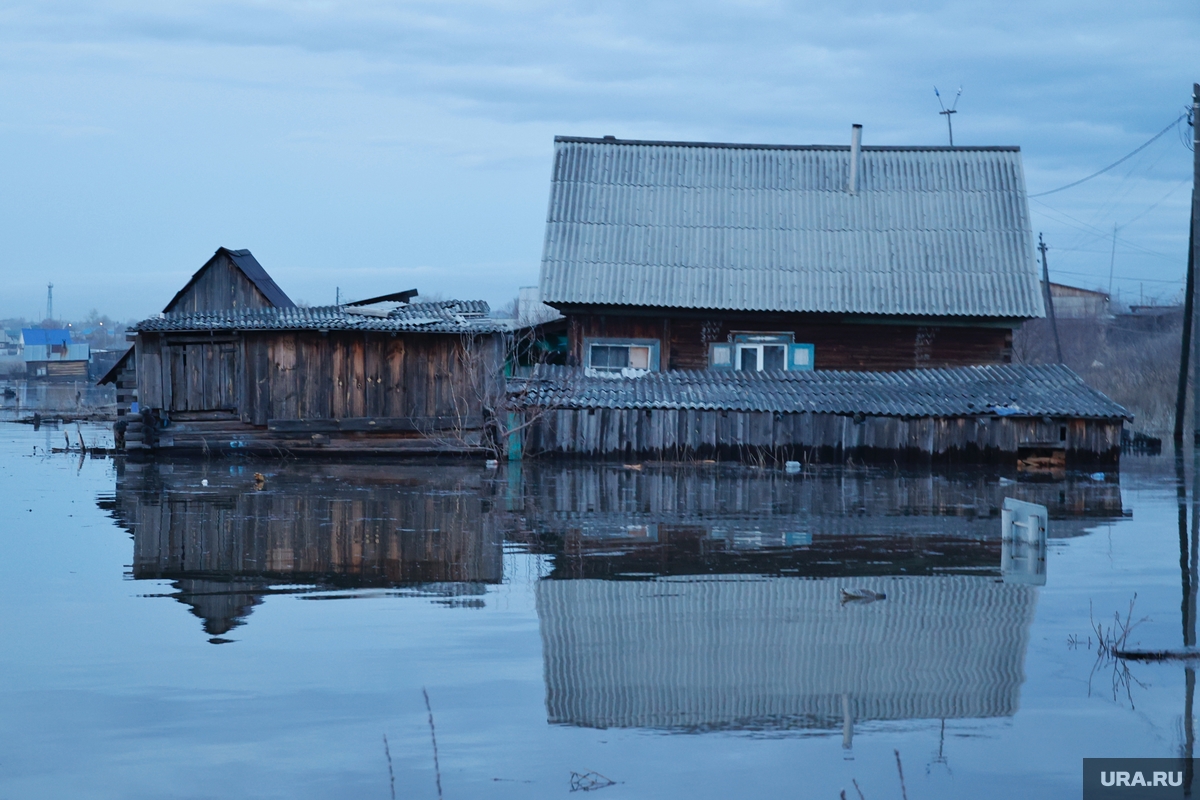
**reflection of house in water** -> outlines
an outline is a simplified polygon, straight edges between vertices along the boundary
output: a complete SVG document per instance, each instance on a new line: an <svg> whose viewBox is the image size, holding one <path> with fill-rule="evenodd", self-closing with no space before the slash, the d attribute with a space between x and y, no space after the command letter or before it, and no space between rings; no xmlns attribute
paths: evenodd
<svg viewBox="0 0 1200 800"><path fill-rule="evenodd" d="M556 553L554 577L586 578L638 574L743 573L836 576L848 574L940 574L948 571L998 574L1000 559L1000 516L1004 498L1011 497L1048 506L1051 538L1075 537L1123 513L1119 484L1086 480L1037 483L1004 481L988 473L906 473L826 469L791 476L780 471L711 466L628 469L619 466L549 467L528 472L523 482L525 524Z"/></svg>
<svg viewBox="0 0 1200 800"><path fill-rule="evenodd" d="M551 577L537 584L537 605L542 633L548 719L553 723L598 727L638 727L677 730L841 730L848 747L857 721L1007 717L1017 711L1028 638L1038 596L1029 576L1001 577L1001 507L1008 496L1049 506L1052 537L1077 536L1122 513L1119 485L1099 482L1016 483L985 474L902 474L848 470L821 470L799 475L740 468L626 469L597 467L545 471L527 482L525 521L557 555ZM877 600L845 596L861 588L887 595Z"/></svg>
<svg viewBox="0 0 1200 800"><path fill-rule="evenodd" d="M354 587L388 588L403 587L436 595L467 596L483 594L485 585L502 580L502 538L485 509L491 506L478 469L356 464L293 464L267 475L262 489L256 488L254 467L203 464L127 464L118 477L113 515L134 536L133 578L174 580L178 599L190 605L212 635L221 635L242 622L253 606L281 586Z"/></svg>
<svg viewBox="0 0 1200 800"><path fill-rule="evenodd" d="M886 599L869 603L841 602L846 580L731 576L645 581L543 580L537 586L537 605L542 631L549 721L591 727L636 727L674 729L843 729L848 743L855 721L1003 717L1017 712L1026 648L1037 597L1036 588L1001 583L990 577L948 575L871 578L865 586L886 593Z"/></svg>

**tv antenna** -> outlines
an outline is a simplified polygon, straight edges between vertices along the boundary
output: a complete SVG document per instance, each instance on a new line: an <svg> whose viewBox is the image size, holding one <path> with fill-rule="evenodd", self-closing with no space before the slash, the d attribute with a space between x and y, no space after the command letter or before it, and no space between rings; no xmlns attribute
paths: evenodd
<svg viewBox="0 0 1200 800"><path fill-rule="evenodd" d="M938 113L945 116L948 124L949 142L950 146L953 147L952 115L957 113L956 110L957 103L962 93L962 86L960 86L955 97L951 107L947 110L942 99L939 91L935 85L934 90L942 110Z"/></svg>

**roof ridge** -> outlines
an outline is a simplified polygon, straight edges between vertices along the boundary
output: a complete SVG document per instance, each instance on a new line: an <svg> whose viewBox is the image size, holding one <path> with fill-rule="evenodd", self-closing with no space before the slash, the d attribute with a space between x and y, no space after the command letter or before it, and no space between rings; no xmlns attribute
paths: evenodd
<svg viewBox="0 0 1200 800"><path fill-rule="evenodd" d="M603 137L592 137L557 135L553 138L556 143L680 147L769 150L821 150L850 151L851 145L742 143L664 140L622 139ZM960 151L967 152L1020 152L1020 145L965 146L918 145L861 145L860 151L883 151L914 152L919 151L952 152Z"/></svg>

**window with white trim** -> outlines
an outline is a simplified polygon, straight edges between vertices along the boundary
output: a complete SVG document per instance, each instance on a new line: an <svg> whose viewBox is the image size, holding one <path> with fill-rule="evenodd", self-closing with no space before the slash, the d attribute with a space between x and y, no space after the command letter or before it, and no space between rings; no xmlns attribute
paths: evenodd
<svg viewBox="0 0 1200 800"><path fill-rule="evenodd" d="M806 343L795 343L793 333L743 333L733 335L731 342L710 344L709 364L711 369L746 371L767 371L790 370L808 371L814 368L814 345Z"/></svg>
<svg viewBox="0 0 1200 800"><path fill-rule="evenodd" d="M655 371L659 370L659 342L655 340L609 339L586 339L585 344L585 366L590 369L602 372L620 373L624 370Z"/></svg>

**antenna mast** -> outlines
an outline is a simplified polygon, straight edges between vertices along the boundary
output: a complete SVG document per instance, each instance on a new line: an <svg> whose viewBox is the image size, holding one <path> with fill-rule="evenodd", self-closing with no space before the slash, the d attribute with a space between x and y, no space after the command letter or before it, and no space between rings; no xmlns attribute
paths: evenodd
<svg viewBox="0 0 1200 800"><path fill-rule="evenodd" d="M53 283L49 281L48 286L46 313L46 319L53 320Z"/></svg>
<svg viewBox="0 0 1200 800"><path fill-rule="evenodd" d="M942 101L940 93L935 85L935 92L942 110L938 113L945 116L947 121L950 147L953 147L952 115L957 113L956 110L957 103L962 93L962 86L960 86L951 107L947 109Z"/></svg>

